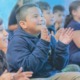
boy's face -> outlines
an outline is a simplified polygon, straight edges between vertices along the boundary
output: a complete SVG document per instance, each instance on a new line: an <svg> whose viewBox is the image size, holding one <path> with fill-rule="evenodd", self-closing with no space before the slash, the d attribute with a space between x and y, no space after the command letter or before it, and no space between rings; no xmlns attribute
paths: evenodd
<svg viewBox="0 0 80 80"><path fill-rule="evenodd" d="M53 15L54 19L54 23L57 23L62 24L64 19L64 12L58 11L59 12L55 12Z"/></svg>
<svg viewBox="0 0 80 80"><path fill-rule="evenodd" d="M42 17L42 13L40 9L36 7L31 7L33 8L29 8L27 11L26 21L24 21L24 25L22 25L25 29L26 31L31 33L36 34L40 33L41 29L42 26L45 25L45 20L43 16Z"/></svg>
<svg viewBox="0 0 80 80"><path fill-rule="evenodd" d="M7 31L2 28L4 27L0 25L0 49L5 48L7 48L8 42L8 33L6 32Z"/></svg>
<svg viewBox="0 0 80 80"><path fill-rule="evenodd" d="M53 22L53 17L52 10L48 9L49 10L43 10L43 15L46 21L46 23L47 27L53 25L54 21Z"/></svg>

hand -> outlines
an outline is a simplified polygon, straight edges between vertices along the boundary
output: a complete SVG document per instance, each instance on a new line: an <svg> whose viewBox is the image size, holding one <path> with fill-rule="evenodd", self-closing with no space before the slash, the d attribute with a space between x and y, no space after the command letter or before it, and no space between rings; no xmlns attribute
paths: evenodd
<svg viewBox="0 0 80 80"><path fill-rule="evenodd" d="M22 72L22 68L20 68L17 73L14 74L12 73L14 77L15 80L31 80L28 78L32 77L32 74L34 73L30 72Z"/></svg>
<svg viewBox="0 0 80 80"><path fill-rule="evenodd" d="M0 79L3 80L31 80L28 78L33 76L31 75L34 73L30 72L22 72L22 68L20 68L17 73L11 73L7 72L7 70L1 75Z"/></svg>
<svg viewBox="0 0 80 80"><path fill-rule="evenodd" d="M5 72L1 75L0 80L13 80L13 77L11 73L9 73L6 69Z"/></svg>
<svg viewBox="0 0 80 80"><path fill-rule="evenodd" d="M64 29L65 28L60 28L56 33L55 35L53 31L51 31L51 35L58 41L61 34Z"/></svg>
<svg viewBox="0 0 80 80"><path fill-rule="evenodd" d="M72 41L73 33L74 32L73 29L69 28L67 28L63 30L59 38L59 42L60 41L65 44L68 44Z"/></svg>
<svg viewBox="0 0 80 80"><path fill-rule="evenodd" d="M48 34L48 31L46 27L43 27L41 30L41 39L45 40L46 41L50 42L51 35Z"/></svg>
<svg viewBox="0 0 80 80"><path fill-rule="evenodd" d="M60 28L56 33L54 36L57 41L58 41L61 34L64 29L65 28Z"/></svg>

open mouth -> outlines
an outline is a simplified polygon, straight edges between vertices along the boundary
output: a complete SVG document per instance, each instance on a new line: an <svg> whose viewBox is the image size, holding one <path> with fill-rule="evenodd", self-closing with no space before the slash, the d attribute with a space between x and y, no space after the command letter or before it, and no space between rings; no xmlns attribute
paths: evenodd
<svg viewBox="0 0 80 80"><path fill-rule="evenodd" d="M40 26L42 25L46 25L44 21L43 23L42 23L36 24Z"/></svg>

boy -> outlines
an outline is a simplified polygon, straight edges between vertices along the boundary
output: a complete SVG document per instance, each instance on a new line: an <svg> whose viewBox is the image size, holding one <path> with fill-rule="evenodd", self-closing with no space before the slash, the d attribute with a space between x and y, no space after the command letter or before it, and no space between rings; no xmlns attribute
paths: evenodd
<svg viewBox="0 0 80 80"><path fill-rule="evenodd" d="M4 73L4 71L8 68L7 60L6 60L6 57L5 54L6 54L7 46L8 45L8 33L6 32L6 30L3 29L3 20L2 19L0 19L0 80L14 80L13 78L13 74L15 78L15 80L20 80L23 79L23 80L29 80L29 77L31 77L32 76L32 72L22 72L22 68L19 69L19 71L17 73L9 73L9 72ZM15 74L15 75L14 75Z"/></svg>
<svg viewBox="0 0 80 80"><path fill-rule="evenodd" d="M14 32L18 27L16 17L16 10L24 4L27 3L32 2L29 0L18 0L17 4L16 4L11 13L9 19L8 26L8 30L7 30L9 34L8 41L9 41L13 38L14 34Z"/></svg>
<svg viewBox="0 0 80 80"><path fill-rule="evenodd" d="M35 4L39 5L40 8L46 21L46 25L48 29L50 32L53 31L55 35L55 27L52 25L54 24L53 15L50 5L46 2L44 2L40 1Z"/></svg>
<svg viewBox="0 0 80 80"><path fill-rule="evenodd" d="M19 26L19 28L15 31L14 36L13 38L9 44L7 54L7 59L9 63L9 69L11 72L15 72L21 67L23 67L23 71L33 71L33 77L39 78L40 77L49 77L53 75L63 68L67 63L68 61L68 56L69 56L66 50L67 50L67 44L69 44L72 39L72 35L73 31L72 29L64 30L62 34L61 35L59 40L60 40L56 46L55 52L53 47L54 46L50 44L52 44L50 37L49 33L48 35L48 29L47 31L46 26L44 18L42 15L41 11L37 5L33 4L27 4L23 6L17 10L16 16ZM49 54L49 51L51 47L52 52L53 53ZM41 38L38 38L38 36L41 32ZM54 54L53 52L54 50Z"/></svg>
<svg viewBox="0 0 80 80"><path fill-rule="evenodd" d="M59 5L57 5L53 7L53 12L54 24L56 31L58 31L62 26L64 18L64 10L65 10L63 6Z"/></svg>

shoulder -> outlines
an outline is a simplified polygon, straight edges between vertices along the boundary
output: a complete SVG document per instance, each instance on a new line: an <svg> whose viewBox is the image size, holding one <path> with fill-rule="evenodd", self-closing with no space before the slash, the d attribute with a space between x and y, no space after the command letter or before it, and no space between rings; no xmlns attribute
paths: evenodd
<svg viewBox="0 0 80 80"><path fill-rule="evenodd" d="M74 29L75 30L79 30L80 28L80 24L77 22L73 20L68 24L67 28L69 28L69 27Z"/></svg>
<svg viewBox="0 0 80 80"><path fill-rule="evenodd" d="M19 36L14 36L10 42L9 41L9 46L26 46L28 43L28 39L26 38L25 40L25 37Z"/></svg>

